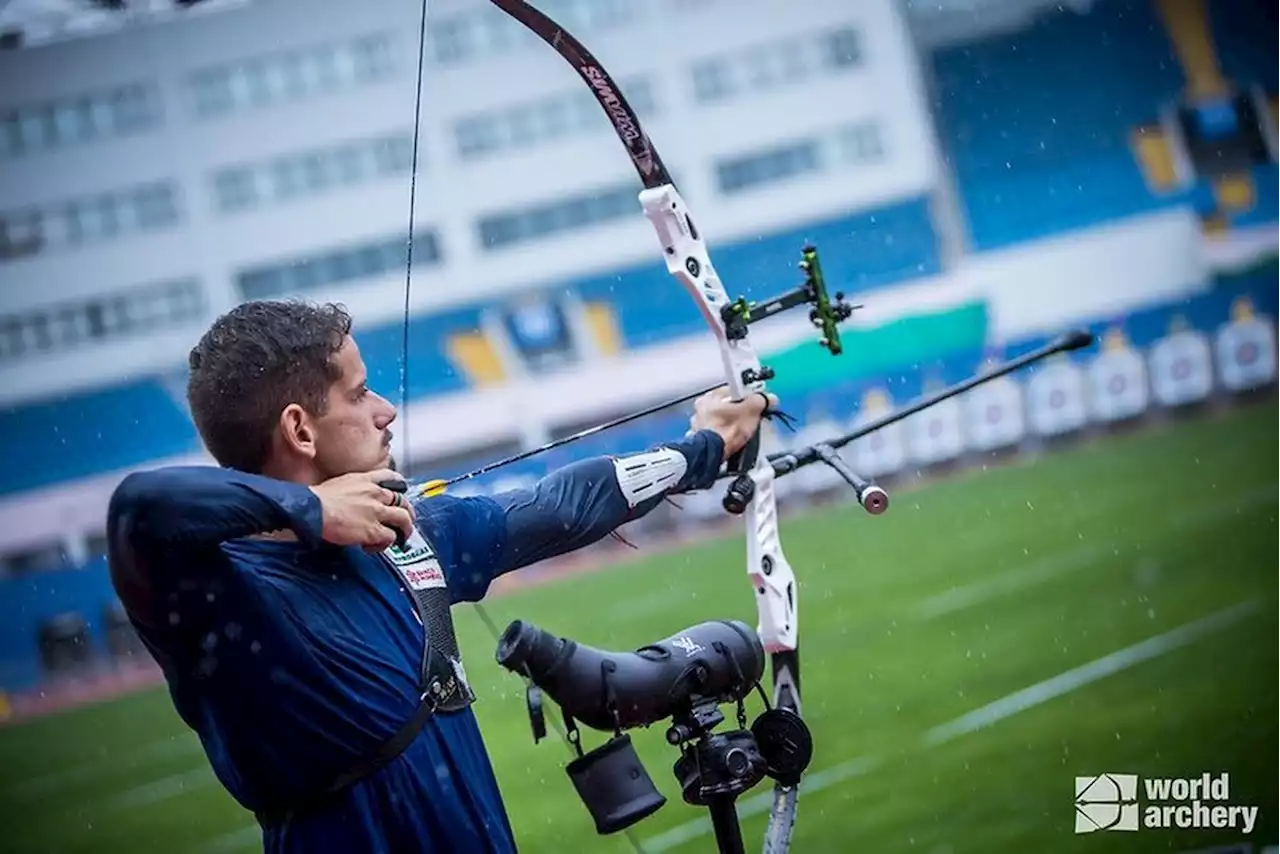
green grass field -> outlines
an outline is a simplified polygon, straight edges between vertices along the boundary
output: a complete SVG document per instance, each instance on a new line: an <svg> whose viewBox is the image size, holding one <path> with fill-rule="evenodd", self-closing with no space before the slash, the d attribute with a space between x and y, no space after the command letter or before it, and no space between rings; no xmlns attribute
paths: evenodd
<svg viewBox="0 0 1280 854"><path fill-rule="evenodd" d="M1169 830L1074 834L1074 776L1116 771L1166 777L1231 772L1230 803L1261 807L1251 842L1275 844L1277 833L1277 408L1273 397L1262 404L1092 443L1039 459L965 475L897 496L887 515L873 519L851 503L786 518L783 540L798 576L805 712L815 738L815 757L801 795L792 849L799 852L1028 852L1183 851L1242 839L1241 832ZM5 817L4 850L15 852L235 852L259 847L252 820L215 785L196 743L173 713L163 690L0 730L0 799ZM743 540L734 535L499 598L486 605L500 626L517 617L594 646L628 650L706 619L737 618L755 624L754 602L742 569ZM598 838L563 769L569 751L554 732L536 747L531 740L520 681L493 663L494 640L471 607L457 612L463 645L480 698L477 708L523 851L631 852L626 835ZM669 804L633 830L649 851L714 852L703 811L682 803L670 769L676 755L658 727L632 732L641 755ZM760 849L763 783L739 801L748 851ZM600 745L606 735L584 730L585 746Z"/></svg>

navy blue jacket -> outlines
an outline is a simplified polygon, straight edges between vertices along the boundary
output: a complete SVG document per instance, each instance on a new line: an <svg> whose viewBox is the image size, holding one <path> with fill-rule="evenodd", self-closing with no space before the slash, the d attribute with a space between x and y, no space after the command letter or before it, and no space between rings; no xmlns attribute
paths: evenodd
<svg viewBox="0 0 1280 854"><path fill-rule="evenodd" d="M133 473L121 483L110 502L107 528L112 581L137 631L163 670L176 711L199 736L218 780L241 805L253 811L303 793L354 764L397 731L415 710L423 638L411 601L383 557L322 542L322 511L316 494L304 486L215 467L192 466ZM470 709L436 716L401 756L318 812L263 831L267 851L420 852L513 852L512 832L474 715ZM599 456L572 464L543 478L534 487L490 497L441 496L416 502L418 529L437 552L453 603L479 601L495 577L598 541L628 520L644 515L661 503L658 495L630 509L616 481L612 459ZM688 471L668 493L711 486L721 465L724 443L716 433L702 431L667 445L687 457ZM282 528L295 532L297 542L250 537Z"/></svg>

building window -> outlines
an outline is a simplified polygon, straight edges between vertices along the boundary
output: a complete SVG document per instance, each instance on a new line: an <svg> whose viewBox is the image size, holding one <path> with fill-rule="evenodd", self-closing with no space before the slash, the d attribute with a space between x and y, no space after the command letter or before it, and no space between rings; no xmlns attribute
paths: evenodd
<svg viewBox="0 0 1280 854"><path fill-rule="evenodd" d="M633 216L637 211L636 188L633 182L605 189L596 192L580 194L554 202L529 206L521 209L488 215L477 221L477 233L484 251L495 251L516 243L548 238L566 232L583 229L607 222Z"/></svg>
<svg viewBox="0 0 1280 854"><path fill-rule="evenodd" d="M213 177L215 202L218 209L226 213L244 210L254 206L258 200L255 171L248 167L233 167L218 171Z"/></svg>
<svg viewBox="0 0 1280 854"><path fill-rule="evenodd" d="M765 185L785 181L800 175L819 171L822 167L819 141L815 139L761 151L749 155L723 160L716 165L716 179L719 190L727 196Z"/></svg>
<svg viewBox="0 0 1280 854"><path fill-rule="evenodd" d="M836 29L750 45L735 51L697 60L690 67L694 98L698 103L714 103L737 97L750 89L761 90L797 85L821 72L839 73L860 64L862 60L859 31L845 25Z"/></svg>
<svg viewBox="0 0 1280 854"><path fill-rule="evenodd" d="M390 35L369 33L346 42L317 45L310 48L252 57L239 62L198 69L188 74L187 85L196 116L203 118L211 118L235 112L261 108L379 82L392 76L396 70L396 59Z"/></svg>
<svg viewBox="0 0 1280 854"><path fill-rule="evenodd" d="M380 277L404 270L408 261L407 240L402 236L353 246L346 246L249 268L236 273L236 284L244 300L267 299L313 291L341 283ZM439 264L443 259L437 234L430 229L414 233L413 260L415 264Z"/></svg>
<svg viewBox="0 0 1280 854"><path fill-rule="evenodd" d="M29 209L0 213L0 262L45 252L78 247L85 244L118 238L137 233L155 231L171 227L181 220L176 184L168 182L156 182L48 205L40 209Z"/></svg>
<svg viewBox="0 0 1280 854"><path fill-rule="evenodd" d="M692 71L695 100L701 103L706 103L724 100L733 94L734 88L732 81L732 68L729 62L721 57L695 62Z"/></svg>
<svg viewBox="0 0 1280 854"><path fill-rule="evenodd" d="M748 85L756 89L767 89L790 84L803 80L810 75L808 52L803 42L776 42L749 48L740 57L740 63Z"/></svg>
<svg viewBox="0 0 1280 854"><path fill-rule="evenodd" d="M357 39L351 46L351 58L355 80L363 82L371 82L391 76L394 72L396 63L390 39L384 35L371 35Z"/></svg>
<svg viewBox="0 0 1280 854"><path fill-rule="evenodd" d="M440 64L453 64L466 59L475 49L472 39L472 20L469 14L464 14L434 22L428 29L432 44L432 51L435 61Z"/></svg>
<svg viewBox="0 0 1280 854"><path fill-rule="evenodd" d="M280 201L312 196L375 179L401 175L410 171L413 159L413 135L408 131L341 143L329 148L299 152L278 157L264 163L227 165L211 176L215 208L226 215L251 209L269 199Z"/></svg>
<svg viewBox="0 0 1280 854"><path fill-rule="evenodd" d="M821 41L823 49L823 57L827 66L834 69L844 69L859 65L862 59L861 41L859 31L851 27L844 26L824 34Z"/></svg>
<svg viewBox="0 0 1280 854"><path fill-rule="evenodd" d="M431 42L431 59L439 65L454 65L488 56L499 56L515 50L541 49L542 42L519 23L495 8L484 7L431 21L428 31ZM537 5L542 12L579 37L584 37L591 33L617 29L630 23L641 15L645 4L632 0L542 0Z"/></svg>
<svg viewBox="0 0 1280 854"><path fill-rule="evenodd" d="M847 127L839 134L839 144L842 156L846 163L853 165L881 160L886 152L880 127L876 122L867 121Z"/></svg>
<svg viewBox="0 0 1280 854"><path fill-rule="evenodd" d="M177 224L179 217L176 196L171 185L161 183L142 186L133 192L133 218L137 228L141 230L149 230L162 228Z"/></svg>
<svg viewBox="0 0 1280 854"><path fill-rule="evenodd" d="M131 335L150 333L158 329L202 319L206 308L203 290L198 281L189 278L148 284L65 303L50 305L0 317L0 364L44 354L71 350L87 344L102 343Z"/></svg>
<svg viewBox="0 0 1280 854"><path fill-rule="evenodd" d="M12 159L145 132L158 126L163 118L159 95L154 85L139 82L94 92L15 107L0 112L0 158Z"/></svg>
<svg viewBox="0 0 1280 854"><path fill-rule="evenodd" d="M413 164L413 137L407 134L384 137L373 140L371 144L372 159L378 174L386 176L403 174L409 172Z"/></svg>
<svg viewBox="0 0 1280 854"><path fill-rule="evenodd" d="M520 150L556 141L571 133L601 132L611 127L607 117L592 94L579 87L552 96L521 104L459 118L454 125L455 149L462 159L477 159L502 150ZM650 79L637 77L618 81L618 86L632 109L641 117L652 115L657 109L657 100Z"/></svg>
<svg viewBox="0 0 1280 854"><path fill-rule="evenodd" d="M43 250L45 244L43 215L34 209L0 214L0 262L22 258L38 254Z"/></svg>

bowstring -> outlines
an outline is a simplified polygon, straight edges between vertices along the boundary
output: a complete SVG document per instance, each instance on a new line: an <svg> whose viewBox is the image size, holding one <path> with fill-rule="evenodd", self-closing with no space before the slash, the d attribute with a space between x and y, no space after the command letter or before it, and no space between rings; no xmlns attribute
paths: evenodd
<svg viewBox="0 0 1280 854"><path fill-rule="evenodd" d="M408 477L411 458L409 451L410 434L408 422L408 377L411 288L416 199L416 182L419 158L422 94L425 60L425 34L429 0L421 0L418 54L415 87L414 123L412 139L411 170L409 194L404 305L402 328L402 347L399 378L401 395L400 408L402 428L402 452L404 460L405 476Z"/></svg>
<svg viewBox="0 0 1280 854"><path fill-rule="evenodd" d="M412 265L416 196L416 182L418 167L420 139L422 95L425 61L425 35L429 1L421 0L418 53L415 88L414 123L413 129L405 280L400 368L400 409L402 428L402 452L404 460L404 476L408 477L410 464L408 414L408 374ZM498 628L481 603L476 602L472 605L493 636L495 643L501 642ZM625 829L625 834L636 854L643 854L644 849L634 833L634 827ZM551 723L572 753L573 749L567 733L552 716ZM533 681L527 676L523 676L527 689Z"/></svg>
<svg viewBox="0 0 1280 854"><path fill-rule="evenodd" d="M416 183L420 145L422 94L425 64L425 33L428 14L429 0L421 0L417 60L409 201L406 265L402 327L402 342L400 364L400 409L404 476L409 479L411 467L408 392L408 376L412 267L414 230L416 210ZM476 602L474 606L491 629L494 625L480 603ZM495 643L500 642L500 636L493 630Z"/></svg>

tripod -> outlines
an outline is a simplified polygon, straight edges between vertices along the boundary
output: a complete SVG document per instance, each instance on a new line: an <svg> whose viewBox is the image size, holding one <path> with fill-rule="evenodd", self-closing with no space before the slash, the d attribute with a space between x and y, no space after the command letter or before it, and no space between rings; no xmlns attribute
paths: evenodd
<svg viewBox="0 0 1280 854"><path fill-rule="evenodd" d="M714 702L700 700L672 717L673 722L666 735L669 743L682 748L682 755L674 764L673 771L681 785L685 802L695 806L704 806L709 809L719 852L723 854L745 854L735 802L739 795L753 787L766 776L767 762L760 752L753 734L745 728L745 713L739 705L739 730L723 733L712 733L713 728L725 719Z"/></svg>

